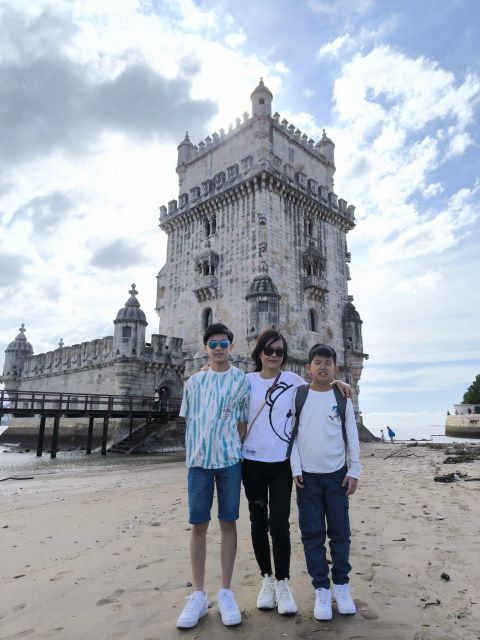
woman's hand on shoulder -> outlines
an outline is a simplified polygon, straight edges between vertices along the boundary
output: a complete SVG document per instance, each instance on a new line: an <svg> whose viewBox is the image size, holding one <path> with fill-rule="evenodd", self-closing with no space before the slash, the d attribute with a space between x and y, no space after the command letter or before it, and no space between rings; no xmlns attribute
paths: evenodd
<svg viewBox="0 0 480 640"><path fill-rule="evenodd" d="M336 385L339 390L345 398L351 398L352 396L352 387L348 384L340 380L334 380L331 384L331 386Z"/></svg>

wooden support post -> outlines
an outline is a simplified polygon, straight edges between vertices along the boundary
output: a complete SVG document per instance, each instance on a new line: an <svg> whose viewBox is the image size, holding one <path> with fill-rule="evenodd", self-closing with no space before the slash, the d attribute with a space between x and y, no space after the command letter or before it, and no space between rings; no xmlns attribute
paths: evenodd
<svg viewBox="0 0 480 640"><path fill-rule="evenodd" d="M55 416L54 419L54 424L52 436L51 451L51 456L50 454L51 459L55 459L56 457L57 452L58 440L60 421L60 416Z"/></svg>
<svg viewBox="0 0 480 640"><path fill-rule="evenodd" d="M86 455L90 455L91 453L91 448L93 435L94 421L94 417L90 415L88 429L87 442L86 451Z"/></svg>
<svg viewBox="0 0 480 640"><path fill-rule="evenodd" d="M134 419L132 414L130 414L129 430L129 434L130 436L132 435L133 427L133 421Z"/></svg>
<svg viewBox="0 0 480 640"><path fill-rule="evenodd" d="M42 415L40 421L38 438L37 445L37 451L36 456L41 458L43 451L44 434L45 430L46 416Z"/></svg>
<svg viewBox="0 0 480 640"><path fill-rule="evenodd" d="M101 442L101 454L102 456L106 455L106 450L108 435L108 428L109 418L108 416L103 419L102 444Z"/></svg>

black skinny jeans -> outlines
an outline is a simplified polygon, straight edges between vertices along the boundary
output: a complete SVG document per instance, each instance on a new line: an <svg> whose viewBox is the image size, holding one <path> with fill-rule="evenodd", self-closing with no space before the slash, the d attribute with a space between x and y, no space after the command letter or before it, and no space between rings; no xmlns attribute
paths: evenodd
<svg viewBox="0 0 480 640"><path fill-rule="evenodd" d="M272 539L272 545L275 575L278 581L289 577L291 548L290 539L289 523L292 481L292 474L289 460L282 462L262 462L245 459L242 464L242 478L249 507L251 526L251 534L254 553L262 575L273 575L270 551L269 532Z"/></svg>

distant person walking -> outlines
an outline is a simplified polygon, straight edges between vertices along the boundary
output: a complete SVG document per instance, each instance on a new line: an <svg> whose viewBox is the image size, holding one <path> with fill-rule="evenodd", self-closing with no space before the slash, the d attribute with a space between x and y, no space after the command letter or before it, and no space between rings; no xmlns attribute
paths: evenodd
<svg viewBox="0 0 480 640"><path fill-rule="evenodd" d="M381 430L381 434L380 438L382 443L386 442L385 441L385 437L384 430Z"/></svg>
<svg viewBox="0 0 480 640"><path fill-rule="evenodd" d="M395 432L389 427L391 426L387 426L387 430L388 436L390 440L391 443L394 444Z"/></svg>

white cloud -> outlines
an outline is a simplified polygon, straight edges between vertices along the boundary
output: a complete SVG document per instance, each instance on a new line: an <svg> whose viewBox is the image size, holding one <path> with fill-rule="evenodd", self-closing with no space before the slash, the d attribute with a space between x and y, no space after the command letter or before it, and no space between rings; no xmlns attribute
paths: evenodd
<svg viewBox="0 0 480 640"><path fill-rule="evenodd" d="M246 42L246 35L242 28L238 32L229 34L225 38L225 43L229 46L233 48L238 48Z"/></svg>
<svg viewBox="0 0 480 640"><path fill-rule="evenodd" d="M427 186L423 191L422 193L423 197L427 199L430 198L434 197L440 194L444 191L444 189L441 183L437 182L436 183L432 183Z"/></svg>
<svg viewBox="0 0 480 640"><path fill-rule="evenodd" d="M346 34L339 36L333 40L322 45L317 53L320 57L332 55L332 56L336 56L345 49L349 48L348 46L351 41L351 36L347 32Z"/></svg>

